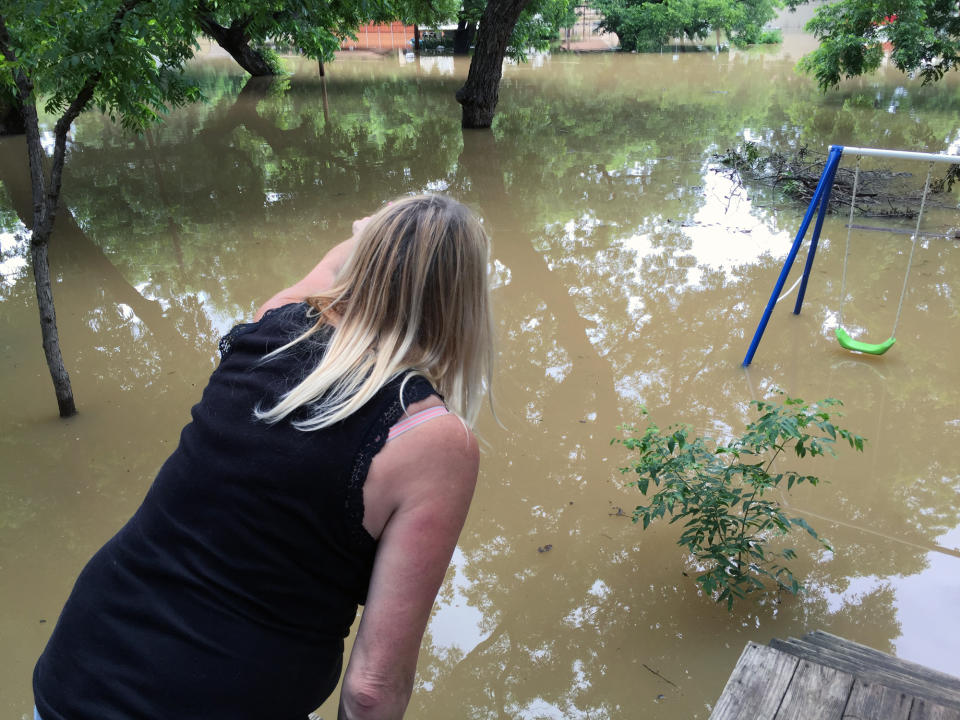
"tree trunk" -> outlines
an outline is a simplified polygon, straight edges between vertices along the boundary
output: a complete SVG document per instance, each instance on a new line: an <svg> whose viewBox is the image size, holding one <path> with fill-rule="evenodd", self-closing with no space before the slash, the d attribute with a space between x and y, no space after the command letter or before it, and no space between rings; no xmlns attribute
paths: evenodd
<svg viewBox="0 0 960 720"><path fill-rule="evenodd" d="M420 45L420 32L419 25L414 24L414 48L415 52L419 52L421 48Z"/></svg>
<svg viewBox="0 0 960 720"><path fill-rule="evenodd" d="M327 89L325 77L321 77L322 104L324 121L324 132L327 133L330 123L330 114Z"/></svg>
<svg viewBox="0 0 960 720"><path fill-rule="evenodd" d="M453 51L454 55L465 55L469 53L470 46L473 43L476 31L476 23L468 21L464 19L460 19L455 33L453 44Z"/></svg>
<svg viewBox="0 0 960 720"><path fill-rule="evenodd" d="M8 96L0 89L0 136L9 135L17 135L25 133L25 120L22 108L18 100Z"/></svg>
<svg viewBox="0 0 960 720"><path fill-rule="evenodd" d="M68 417L77 414L70 378L64 364L60 348L48 258L48 244L46 240L37 241L35 234L31 239L31 253L41 327L43 349L54 386L60 417Z"/></svg>
<svg viewBox="0 0 960 720"><path fill-rule="evenodd" d="M53 218L50 213L51 203L55 213L60 187L54 182L48 189L44 180L42 146L40 140L38 117L31 92L24 86L20 91L30 99L22 104L27 140L27 148L30 166L33 212L30 247L41 328L42 346L55 391L60 417L68 417L77 413L69 375L65 367L60 348L48 258L48 244L53 228ZM56 176L57 170L55 165L51 170L51 177ZM60 153L59 158L62 166L63 157Z"/></svg>
<svg viewBox="0 0 960 720"><path fill-rule="evenodd" d="M202 31L216 42L233 57L242 68L253 76L271 76L277 74L276 70L268 63L261 53L250 47L248 38L245 33L247 23L240 21L235 21L228 27L224 27L218 24L211 14L199 14L198 19Z"/></svg>
<svg viewBox="0 0 960 720"><path fill-rule="evenodd" d="M492 123L498 98L499 86L502 75L502 64L508 42L520 14L531 0L489 0L480 23L475 49L471 62L466 83L456 92L456 99L462 106L462 128L488 128Z"/></svg>

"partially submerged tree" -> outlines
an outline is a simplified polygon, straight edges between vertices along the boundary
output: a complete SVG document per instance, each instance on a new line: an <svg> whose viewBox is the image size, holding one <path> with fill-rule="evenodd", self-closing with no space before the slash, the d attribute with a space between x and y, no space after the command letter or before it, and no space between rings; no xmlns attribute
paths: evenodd
<svg viewBox="0 0 960 720"><path fill-rule="evenodd" d="M782 0L591 0L591 5L602 14L601 28L618 36L622 49L630 51L655 51L675 38L682 37L698 40L706 38L711 31L717 33L724 32L733 44L743 45L761 42L766 38L763 28L785 4Z"/></svg>
<svg viewBox="0 0 960 720"><path fill-rule="evenodd" d="M820 46L801 61L801 68L815 76L822 89L835 86L845 77L853 77L872 72L879 67L888 48L893 65L905 72L919 74L925 82L939 80L944 73L960 65L960 15L957 11L957 3L944 0L840 0L820 7L805 28L820 40Z"/></svg>
<svg viewBox="0 0 960 720"><path fill-rule="evenodd" d="M55 390L60 416L66 417L77 413L73 392L60 349L47 249L59 205L68 134L75 119L90 106L97 107L130 128L141 128L160 119L168 108L197 98L199 92L182 78L182 64L193 54L193 29L184 23L191 9L187 3L176 0L149 3L145 0L103 1L61 0L56 3L12 2L4 0L0 5L0 86L15 94L23 112L30 171L33 210L30 243L44 352ZM41 133L37 106L39 98L45 98L45 111L56 118L53 134L52 158L47 159Z"/></svg>
<svg viewBox="0 0 960 720"><path fill-rule="evenodd" d="M462 127L467 128L486 128L491 126L498 100L504 58L508 55L518 60L524 59L527 48L545 49L551 39L559 33L560 28L571 25L574 20L571 0L488 0L479 16L479 29L466 83L456 92L456 98L462 107ZM467 3L461 18L471 22L481 5Z"/></svg>
<svg viewBox="0 0 960 720"><path fill-rule="evenodd" d="M421 25L438 24L456 16L459 5L455 0L311 0L295 3L272 0L266 2L198 0L195 6L195 18L201 32L216 42L234 58L241 67L253 76L275 75L282 71L277 57L268 46L268 42L293 48L298 52L322 63L330 60L344 38L352 36L358 27L368 22L385 23L395 21Z"/></svg>

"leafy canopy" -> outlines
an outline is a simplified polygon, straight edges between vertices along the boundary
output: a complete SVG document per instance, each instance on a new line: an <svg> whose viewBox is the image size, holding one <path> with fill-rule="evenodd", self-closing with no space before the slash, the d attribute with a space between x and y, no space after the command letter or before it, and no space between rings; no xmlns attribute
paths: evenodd
<svg viewBox="0 0 960 720"><path fill-rule="evenodd" d="M573 0L532 0L521 13L512 31L508 46L507 53L510 58L518 62L525 60L527 51L531 49L541 51L548 49L551 42L558 37L561 29L571 27L577 20ZM487 4L485 0L466 0L455 15L459 20L474 24L479 23Z"/></svg>
<svg viewBox="0 0 960 720"><path fill-rule="evenodd" d="M153 2L127 0L122 3L101 1L63 0L53 3L24 0L14 1L0 1L0 14L6 26L5 44L8 51L0 60L0 82L12 92L15 73L21 72L33 82L35 97L45 97L47 112L61 115L86 86L93 85L92 103L115 119L119 117L126 127L139 128L155 121L171 107L196 99L199 95L195 86L184 78L183 65L194 52L193 28L189 20L190 3L180 0Z"/></svg>
<svg viewBox="0 0 960 720"><path fill-rule="evenodd" d="M955 1L937 0L842 0L819 7L806 28L820 40L819 48L801 60L801 68L815 76L822 89L838 85L841 79L873 72L879 67L887 48L893 64L902 71L920 75L925 82L939 80L945 72L960 65L960 15Z"/></svg>
<svg viewBox="0 0 960 720"><path fill-rule="evenodd" d="M704 39L712 31L723 31L736 45L759 43L764 37L763 25L776 17L776 12L787 3L782 0L593 0L590 4L604 16L599 27L616 34L620 40L622 49L630 51L655 51L675 37L687 37L691 39Z"/></svg>
<svg viewBox="0 0 960 720"><path fill-rule="evenodd" d="M456 16L460 4L454 0L302 0L292 3L285 0L269 0L263 3L252 0L201 0L196 4L198 17L206 15L222 26L239 28L251 46L262 50L268 40L295 48L304 55L319 60L329 60L338 49L343 38L352 36L358 27L369 22L383 23L397 21L413 24L430 25L443 23Z"/></svg>

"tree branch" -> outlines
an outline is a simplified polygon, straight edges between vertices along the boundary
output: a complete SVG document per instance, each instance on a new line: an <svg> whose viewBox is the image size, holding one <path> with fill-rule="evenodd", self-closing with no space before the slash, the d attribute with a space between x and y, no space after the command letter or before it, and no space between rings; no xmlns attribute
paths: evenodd
<svg viewBox="0 0 960 720"><path fill-rule="evenodd" d="M43 201L46 185L42 164L42 146L39 133L39 122L33 95L34 85L29 76L20 69L14 69L13 74L23 112L32 189L33 206L32 211L31 244L38 236L35 230L45 222L45 207ZM9 62L16 64L17 58L10 45L10 37L4 17L0 14L0 51Z"/></svg>
<svg viewBox="0 0 960 720"><path fill-rule="evenodd" d="M15 62L16 58L12 50L9 46L10 38L3 15L0 15L0 53L10 62Z"/></svg>
<svg viewBox="0 0 960 720"><path fill-rule="evenodd" d="M88 78L64 113L57 121L54 128L55 144L52 161L50 181L47 192L46 199L48 214L51 222L55 213L61 187L66 145L66 136L77 117L82 113L93 97L95 89L103 76L99 70ZM145 0L126 0L117 10L103 35L108 36L117 34L125 16Z"/></svg>
<svg viewBox="0 0 960 720"><path fill-rule="evenodd" d="M249 26L253 19L253 17L249 15L237 18L233 20L229 29L231 32L238 33L245 35L247 27Z"/></svg>
<svg viewBox="0 0 960 720"><path fill-rule="evenodd" d="M39 139L39 128L35 101L33 97L34 85L28 74L20 69L16 69L14 76L24 111L29 152L31 159L30 167L34 185L41 190L42 206L34 205L34 234L44 239L52 226L60 193L66 146L66 136L72 124L93 98L94 92L102 77L99 71L88 77L73 100L56 123L54 129L55 143L49 183L45 182L42 166L41 145ZM117 35L125 16L138 5L148 0L126 0L117 10L103 34L106 37ZM4 17L0 14L0 51L9 62L15 63L18 59L10 46L10 35Z"/></svg>

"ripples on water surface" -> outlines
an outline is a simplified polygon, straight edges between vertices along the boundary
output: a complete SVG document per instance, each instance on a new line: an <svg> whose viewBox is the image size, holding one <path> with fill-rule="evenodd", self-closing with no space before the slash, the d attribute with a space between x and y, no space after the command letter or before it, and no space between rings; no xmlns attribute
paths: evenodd
<svg viewBox="0 0 960 720"><path fill-rule="evenodd" d="M91 553L130 516L177 437L214 363L218 336L315 263L324 251L348 234L351 221L403 192L445 191L477 208L493 238L495 295L500 331L500 401L507 432L484 417L480 427L488 442L479 490L422 652L412 718L705 718L744 644L821 628L956 674L960 578L960 411L958 374L960 249L956 241L929 237L919 248L895 348L881 359L846 355L830 339L837 320L845 219L829 217L802 316L779 306L749 373L738 367L803 210L760 187L735 188L711 166L711 154L748 138L781 150L840 143L939 151L959 143L960 88L954 76L929 89L891 73L856 82L823 97L793 69L796 53L557 56L507 70L493 132L461 132L454 95L467 65L429 57L419 64L355 56L331 64L325 88L308 63L276 83L249 82L221 60L211 57L194 66L210 102L181 109L143 138L130 138L98 115L86 114L76 128L63 191L71 214L61 216L51 250L61 333L82 415L58 421L38 337L32 283L15 233L29 203L20 139L0 140L0 358L2 365L0 536L3 714L17 718L30 707L29 674L77 573ZM788 497L836 546L826 555L800 537L796 570L810 582L809 595L745 603L731 615L696 592L671 525L643 531L615 513L638 502L617 471L625 456L608 442L644 402L661 425L682 420L714 436L739 431L749 417L748 402L778 387L809 399L833 395L847 402L847 424L870 439L866 454L808 463L827 482ZM909 248L908 235L855 232L845 319L874 342L884 339L892 326ZM926 225L939 234L959 224L955 195L939 197Z"/></svg>

